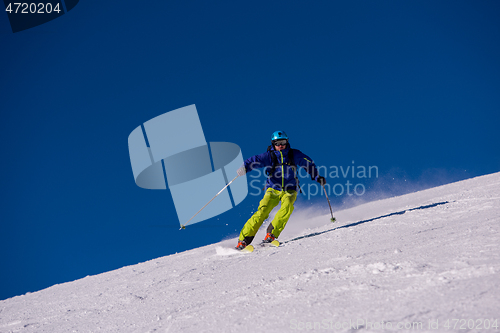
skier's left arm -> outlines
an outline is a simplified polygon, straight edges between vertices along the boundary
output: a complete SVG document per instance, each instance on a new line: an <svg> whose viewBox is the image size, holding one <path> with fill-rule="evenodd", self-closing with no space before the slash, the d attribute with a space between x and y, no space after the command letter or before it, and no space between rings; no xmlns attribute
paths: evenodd
<svg viewBox="0 0 500 333"><path fill-rule="evenodd" d="M322 176L320 175L317 167L313 160L308 156L301 152L302 151L295 150L294 154L294 158L296 165L301 167L305 169L311 177L312 180L316 181L322 185L326 184L326 179Z"/></svg>

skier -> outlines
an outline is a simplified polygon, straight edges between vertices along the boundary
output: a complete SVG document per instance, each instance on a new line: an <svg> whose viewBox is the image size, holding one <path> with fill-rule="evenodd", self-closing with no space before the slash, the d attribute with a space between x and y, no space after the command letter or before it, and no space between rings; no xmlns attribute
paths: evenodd
<svg viewBox="0 0 500 333"><path fill-rule="evenodd" d="M252 242L258 230L261 226L264 220L267 219L271 211L281 202L281 207L267 229L267 233L262 243L269 243L278 238L285 227L288 220L294 209L294 203L297 197L297 190L300 190L299 183L297 176L297 166L303 167L310 175L312 180L316 181L323 186L326 184L325 178L319 175L317 168L311 158L304 154L299 150L291 148L289 143L287 134L283 131L275 131L272 135L272 143L265 153L253 156L244 161L244 164L237 170L237 174L241 176L254 169L268 167L266 174L269 176L266 182L264 198L260 202L258 209L242 228L236 249L242 250Z"/></svg>

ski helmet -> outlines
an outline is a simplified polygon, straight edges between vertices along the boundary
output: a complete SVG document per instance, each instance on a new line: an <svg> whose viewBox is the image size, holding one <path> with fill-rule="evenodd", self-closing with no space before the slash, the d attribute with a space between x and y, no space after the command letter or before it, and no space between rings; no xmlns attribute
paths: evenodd
<svg viewBox="0 0 500 333"><path fill-rule="evenodd" d="M278 140L282 140L284 139L288 140L288 138L287 134L283 131L275 131L272 135L272 141Z"/></svg>

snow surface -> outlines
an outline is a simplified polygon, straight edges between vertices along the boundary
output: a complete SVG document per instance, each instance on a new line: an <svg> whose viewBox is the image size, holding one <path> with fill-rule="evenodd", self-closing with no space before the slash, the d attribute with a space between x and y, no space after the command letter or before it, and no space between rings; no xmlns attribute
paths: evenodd
<svg viewBox="0 0 500 333"><path fill-rule="evenodd" d="M243 254L230 248L236 244L234 239L51 287L41 291L0 301L0 332L269 332L317 331L364 332L410 331L415 332L443 332L447 331L496 332L500 329L484 329L485 325L500 321L500 172L402 196L369 203L335 213L338 222L331 224L329 215L291 220L280 238L283 244L280 248L257 248L253 253ZM298 211L293 216L304 216Z"/></svg>

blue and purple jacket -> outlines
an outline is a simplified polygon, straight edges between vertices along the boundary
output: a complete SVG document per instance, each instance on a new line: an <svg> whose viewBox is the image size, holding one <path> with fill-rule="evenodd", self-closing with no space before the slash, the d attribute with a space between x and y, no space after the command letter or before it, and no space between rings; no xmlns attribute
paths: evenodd
<svg viewBox="0 0 500 333"><path fill-rule="evenodd" d="M275 154L277 158L278 164L273 174L267 178L265 189L272 188L278 190L292 190L297 191L298 182L297 173L294 166L290 165L289 153L291 149L293 149L293 158L296 167L302 167L311 175L311 179L316 181L319 174L316 166L312 159L297 149L294 149L288 145L285 149L278 151L272 147L270 151L266 151L265 153L253 156L244 161L244 166L247 173L254 169L263 168L267 167L271 168L273 164L271 154Z"/></svg>

